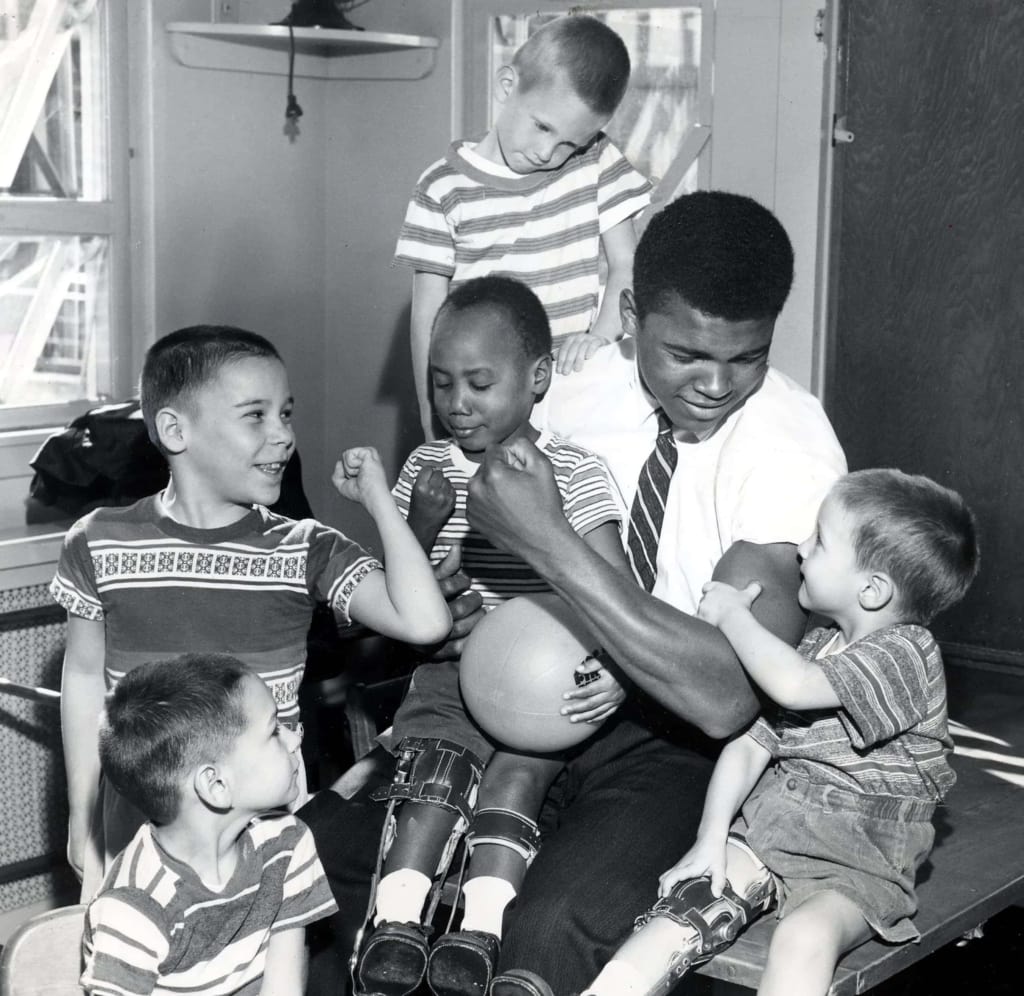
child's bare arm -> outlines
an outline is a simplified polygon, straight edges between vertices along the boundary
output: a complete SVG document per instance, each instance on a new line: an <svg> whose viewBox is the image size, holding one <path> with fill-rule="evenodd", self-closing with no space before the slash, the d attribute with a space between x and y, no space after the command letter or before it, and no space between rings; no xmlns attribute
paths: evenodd
<svg viewBox="0 0 1024 996"><path fill-rule="evenodd" d="M678 882L710 874L712 893L720 896L725 881L726 859L726 845L729 829L737 812L771 761L771 754L748 734L730 741L720 754L710 782L696 842L683 857L659 878L659 894L665 897Z"/></svg>
<svg viewBox="0 0 1024 996"><path fill-rule="evenodd" d="M722 582L711 581L703 587L704 596L698 608L698 617L717 626L729 642L751 678L776 703L788 709L806 710L838 707L841 703L820 666L803 658L794 648L762 626L750 611L750 607L763 590L760 584L752 582L740 590Z"/></svg>
<svg viewBox="0 0 1024 996"><path fill-rule="evenodd" d="M563 694L566 705L562 707L561 713L570 717L571 722L601 722L614 713L625 702L626 694L621 673L611 670L606 661L598 658L591 658L577 666L576 671L582 674L599 673L598 678ZM584 535L586 543L620 571L629 575L631 570L623 549L618 525L614 522L605 522Z"/></svg>
<svg viewBox="0 0 1024 996"><path fill-rule="evenodd" d="M410 324L410 331L413 373L420 420L425 440L430 441L434 438L428 364L430 335L434 319L449 290L450 278L417 270L414 275Z"/></svg>
<svg viewBox="0 0 1024 996"><path fill-rule="evenodd" d="M585 362L602 346L622 338L622 325L619 312L621 291L631 286L633 258L636 245L634 224L631 218L623 221L603 234L601 240L607 264L606 282L600 310L588 333L570 336L560 346L557 355L557 371L562 374L581 370Z"/></svg>
<svg viewBox="0 0 1024 996"><path fill-rule="evenodd" d="M98 728L106 690L103 673L105 653L105 625L103 621L89 620L69 614L61 687L61 724L70 811L68 847L68 861L81 880L86 848L97 797L100 769L98 750Z"/></svg>
<svg viewBox="0 0 1024 996"><path fill-rule="evenodd" d="M305 929L300 927L273 933L268 944L263 978L260 989L260 996L302 996L306 989L308 954L305 942Z"/></svg>
<svg viewBox="0 0 1024 996"><path fill-rule="evenodd" d="M379 455L371 446L348 449L336 466L332 480L342 495L363 505L374 520L382 543L386 571L374 571L356 587L349 604L349 617L384 635L415 644L432 644L444 639L451 626L451 616L428 559L417 539L400 513L388 488Z"/></svg>

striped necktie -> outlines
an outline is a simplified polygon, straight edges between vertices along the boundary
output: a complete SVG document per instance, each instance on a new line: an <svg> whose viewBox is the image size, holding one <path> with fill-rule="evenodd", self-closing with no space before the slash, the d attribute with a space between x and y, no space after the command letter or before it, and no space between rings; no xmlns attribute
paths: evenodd
<svg viewBox="0 0 1024 996"><path fill-rule="evenodd" d="M627 551L629 560L638 582L649 592L653 590L657 572L657 551L671 478L677 464L677 451L672 432L674 428L662 409L657 411L658 421L658 435L653 449L640 471L637 490L632 503L627 534Z"/></svg>

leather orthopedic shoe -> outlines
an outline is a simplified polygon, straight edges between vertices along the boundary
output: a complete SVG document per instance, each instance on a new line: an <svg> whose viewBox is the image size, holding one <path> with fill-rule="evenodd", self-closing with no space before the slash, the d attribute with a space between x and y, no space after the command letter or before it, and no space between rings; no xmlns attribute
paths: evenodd
<svg viewBox="0 0 1024 996"><path fill-rule="evenodd" d="M423 980L427 965L428 947L425 929L418 924L400 923L385 921L375 928L364 944L357 966L357 996L408 996L417 990Z"/></svg>
<svg viewBox="0 0 1024 996"><path fill-rule="evenodd" d="M490 992L490 996L554 996L554 992L544 979L532 972L522 969L512 969L494 978Z"/></svg>
<svg viewBox="0 0 1024 996"><path fill-rule="evenodd" d="M434 996L487 996L496 967L499 951L499 942L496 936L487 932L472 930L450 932L440 937L431 948L427 969L427 983Z"/></svg>

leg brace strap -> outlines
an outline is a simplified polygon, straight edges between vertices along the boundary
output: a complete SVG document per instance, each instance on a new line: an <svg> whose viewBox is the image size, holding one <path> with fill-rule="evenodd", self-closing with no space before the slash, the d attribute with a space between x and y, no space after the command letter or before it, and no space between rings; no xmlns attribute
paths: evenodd
<svg viewBox="0 0 1024 996"><path fill-rule="evenodd" d="M731 944L743 927L768 907L774 898L775 892L773 878L766 872L749 898L738 895L727 882L720 897L712 896L709 877L703 877L678 883L668 896L660 898L653 908L636 920L635 930L639 930L655 917L666 917L683 926L691 928L697 934L693 949L678 953L683 956L676 963L688 967L702 963Z"/></svg>
<svg viewBox="0 0 1024 996"><path fill-rule="evenodd" d="M483 766L474 753L461 745L443 739L425 738L404 738L399 747L399 756L394 779L390 785L375 791L371 796L374 800L414 801L438 806L458 814L466 823L470 821Z"/></svg>
<svg viewBox="0 0 1024 996"><path fill-rule="evenodd" d="M540 845L540 833L536 823L524 816L512 810L501 808L487 808L478 810L472 819L466 838L466 845L471 854L475 847L481 844L490 844L506 847L516 852L526 861L528 867L532 862Z"/></svg>

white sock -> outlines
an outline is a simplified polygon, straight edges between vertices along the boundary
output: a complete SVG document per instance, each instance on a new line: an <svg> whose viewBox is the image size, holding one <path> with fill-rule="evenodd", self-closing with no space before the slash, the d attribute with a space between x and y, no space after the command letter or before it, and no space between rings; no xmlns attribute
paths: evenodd
<svg viewBox="0 0 1024 996"><path fill-rule="evenodd" d="M377 887L374 927L385 920L400 923L420 923L424 904L431 888L431 879L423 873L413 869L404 868L384 875Z"/></svg>
<svg viewBox="0 0 1024 996"><path fill-rule="evenodd" d="M475 930L490 933L500 939L502 935L502 922L505 909L516 896L516 890L507 880L493 876L479 876L468 881L463 888L464 904L464 913L461 926L463 930Z"/></svg>
<svg viewBox="0 0 1024 996"><path fill-rule="evenodd" d="M621 961L611 960L601 971L595 980L583 992L580 996L642 996L649 991L650 985L645 976L631 964Z"/></svg>

